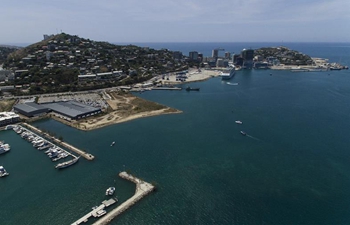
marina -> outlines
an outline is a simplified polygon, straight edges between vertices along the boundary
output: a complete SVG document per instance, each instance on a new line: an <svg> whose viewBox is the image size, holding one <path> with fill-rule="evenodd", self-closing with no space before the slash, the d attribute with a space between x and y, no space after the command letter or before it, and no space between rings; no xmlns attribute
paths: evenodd
<svg viewBox="0 0 350 225"><path fill-rule="evenodd" d="M24 139L32 143L34 148L36 148L40 151L47 149L44 153L54 162L65 158L69 156L71 156L73 159L67 161L56 165L55 168L58 169L66 168L74 164L79 160L80 156L78 157L58 146L38 135L33 132L32 132L20 125L17 125L12 128L14 132L18 134Z"/></svg>
<svg viewBox="0 0 350 225"><path fill-rule="evenodd" d="M57 144L62 146L78 154L88 160L93 160L94 158L94 156L93 155L75 147L52 136L43 132L37 128L26 123L23 123L23 125L27 127L27 128L40 134L45 137L46 137Z"/></svg>

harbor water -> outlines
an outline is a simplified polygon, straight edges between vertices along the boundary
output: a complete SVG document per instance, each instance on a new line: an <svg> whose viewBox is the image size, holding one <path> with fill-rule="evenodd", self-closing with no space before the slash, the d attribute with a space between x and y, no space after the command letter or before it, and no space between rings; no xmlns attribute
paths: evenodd
<svg viewBox="0 0 350 225"><path fill-rule="evenodd" d="M95 156L93 162L81 158L77 164L59 171L43 152L37 150L13 131L0 131L0 139L11 145L11 151L0 156L0 165L4 166L11 175L0 179L0 225L31 224L71 224L106 199L105 192L109 186L117 187L115 193L120 201L114 207L132 196L135 191L135 184L117 177L120 171L126 171L157 186L157 191L147 196L111 223L124 225L145 224L228 224L350 224L350 150L349 126L350 122L350 70L319 72L296 72L269 70L241 70L229 81L213 78L206 81L191 83L191 87L200 87L200 92L172 91L152 91L135 94L140 97L182 110L181 114L165 115L140 119L87 132L74 129L51 119L32 123L38 128L50 131L65 141ZM350 44L293 44L299 48L292 48L315 57L322 57L350 66ZM223 42L205 48L225 47ZM241 135L240 131L247 132L246 136ZM244 124L235 124L238 119ZM96 221L92 218L88 224ZM116 145L110 146L114 140Z"/></svg>

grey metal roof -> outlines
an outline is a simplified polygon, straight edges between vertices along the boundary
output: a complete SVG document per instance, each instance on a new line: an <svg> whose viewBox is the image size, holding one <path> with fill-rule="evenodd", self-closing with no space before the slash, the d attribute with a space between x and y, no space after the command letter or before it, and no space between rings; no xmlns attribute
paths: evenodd
<svg viewBox="0 0 350 225"><path fill-rule="evenodd" d="M33 102L28 102L26 103L18 104L13 107L16 109L21 110L29 113L32 112L39 110L43 110L44 109L48 110L48 108Z"/></svg>
<svg viewBox="0 0 350 225"><path fill-rule="evenodd" d="M54 111L61 114L71 117L76 117L80 115L87 114L92 112L99 111L100 109L74 101L68 101L66 102L60 102L44 104L47 108L49 108Z"/></svg>

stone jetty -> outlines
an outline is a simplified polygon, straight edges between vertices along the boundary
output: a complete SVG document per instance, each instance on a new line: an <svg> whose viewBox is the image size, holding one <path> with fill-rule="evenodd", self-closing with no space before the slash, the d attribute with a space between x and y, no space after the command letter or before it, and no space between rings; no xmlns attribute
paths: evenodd
<svg viewBox="0 0 350 225"><path fill-rule="evenodd" d="M121 177L135 183L136 185L136 190L134 195L126 201L124 202L116 208L114 209L96 222L92 225L104 225L109 223L116 217L135 204L144 197L153 191L155 188L152 184L148 183L137 178L125 172L122 172L118 174Z"/></svg>

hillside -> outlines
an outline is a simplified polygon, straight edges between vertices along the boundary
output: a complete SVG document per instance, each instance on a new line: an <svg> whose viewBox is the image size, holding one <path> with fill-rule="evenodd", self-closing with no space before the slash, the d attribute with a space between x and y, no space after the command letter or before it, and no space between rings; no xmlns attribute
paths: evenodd
<svg viewBox="0 0 350 225"><path fill-rule="evenodd" d="M20 47L12 46L0 45L0 65L4 63L8 56L12 53L18 50L19 48L20 50Z"/></svg>
<svg viewBox="0 0 350 225"><path fill-rule="evenodd" d="M255 50L254 54L257 56L261 56L265 59L269 57L273 57L277 59L281 64L288 65L312 65L313 61L310 56L306 55L294 50L291 50L285 47L266 47Z"/></svg>
<svg viewBox="0 0 350 225"><path fill-rule="evenodd" d="M158 50L130 45L124 46L111 44L107 42L100 42L82 38L75 35L61 34L51 36L47 39L18 50L9 54L2 67L16 72L15 85L22 85L30 87L25 94L31 94L57 92L85 90L109 87L117 85L125 85L147 80L156 75L187 68L186 63L181 61L175 61L172 52L165 49ZM23 94L19 92L17 94Z"/></svg>

